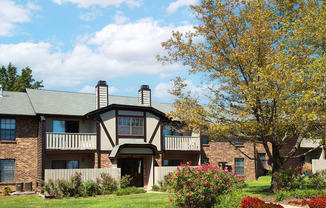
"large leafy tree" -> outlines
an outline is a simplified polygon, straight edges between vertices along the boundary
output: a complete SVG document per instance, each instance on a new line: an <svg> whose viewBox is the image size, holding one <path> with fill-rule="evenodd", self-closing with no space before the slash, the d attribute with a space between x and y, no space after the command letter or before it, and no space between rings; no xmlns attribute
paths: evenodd
<svg viewBox="0 0 326 208"><path fill-rule="evenodd" d="M317 0L227 0L223 1L213 0L203 0L199 6L191 6L200 23L185 35L179 32L173 32L173 37L161 44L169 54L164 56L158 56L158 60L167 63L180 62L189 67L189 72L203 77L203 81L209 83L209 103L205 106L200 105L198 98L185 91L186 85L181 78L176 78L171 93L177 96L175 103L175 111L170 114L184 121L190 129L204 130L213 138L222 138L227 140L235 136L239 137L248 142L261 142L272 163L273 172L278 171L289 159L302 156L296 154L301 142L304 138L324 140L325 117L326 35L326 2ZM295 145L284 155L280 151L291 140L296 140ZM273 177L271 189L277 189L277 183Z"/></svg>
<svg viewBox="0 0 326 208"><path fill-rule="evenodd" d="M25 92L27 88L36 89L43 87L42 82L44 81L35 81L35 80L32 75L32 71L33 70L28 67L23 68L21 71L21 75L17 75L17 68L10 63L9 63L7 69L3 66L1 67L0 72L0 84L4 85L3 86L3 89L9 91L14 91Z"/></svg>

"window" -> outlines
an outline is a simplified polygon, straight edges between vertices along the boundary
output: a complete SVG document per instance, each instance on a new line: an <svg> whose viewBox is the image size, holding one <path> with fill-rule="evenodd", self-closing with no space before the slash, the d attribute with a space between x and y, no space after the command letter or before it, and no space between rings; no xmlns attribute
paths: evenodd
<svg viewBox="0 0 326 208"><path fill-rule="evenodd" d="M53 160L52 163L52 169L78 169L79 167L79 161L77 160Z"/></svg>
<svg viewBox="0 0 326 208"><path fill-rule="evenodd" d="M202 144L209 144L210 139L209 138L207 135L203 135L201 138L202 140Z"/></svg>
<svg viewBox="0 0 326 208"><path fill-rule="evenodd" d="M166 136L191 136L191 132L184 132L182 131L182 127L180 126L174 126L168 125L164 125L163 130L163 135Z"/></svg>
<svg viewBox="0 0 326 208"><path fill-rule="evenodd" d="M16 123L15 119L0 119L0 140L7 140L14 141L16 137Z"/></svg>
<svg viewBox="0 0 326 208"><path fill-rule="evenodd" d="M118 128L119 135L128 135L139 136L143 136L144 129L143 118L119 118L119 130Z"/></svg>
<svg viewBox="0 0 326 208"><path fill-rule="evenodd" d="M53 132L58 133L78 133L79 131L79 122L77 121L73 121L57 120L53 120Z"/></svg>
<svg viewBox="0 0 326 208"><path fill-rule="evenodd" d="M266 167L266 154L264 153L258 153L258 169L265 169Z"/></svg>
<svg viewBox="0 0 326 208"><path fill-rule="evenodd" d="M244 158L235 158L235 174L238 175L244 175Z"/></svg>
<svg viewBox="0 0 326 208"><path fill-rule="evenodd" d="M1 159L0 162L0 182L14 182L15 180L15 160L13 159Z"/></svg>
<svg viewBox="0 0 326 208"><path fill-rule="evenodd" d="M181 162L182 164L183 160L177 159L173 159L171 160L164 160L164 166L179 166L180 164Z"/></svg>

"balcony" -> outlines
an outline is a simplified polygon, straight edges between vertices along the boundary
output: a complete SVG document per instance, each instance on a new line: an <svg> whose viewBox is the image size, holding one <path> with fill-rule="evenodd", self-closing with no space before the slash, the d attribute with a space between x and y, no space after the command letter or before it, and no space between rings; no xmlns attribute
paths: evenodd
<svg viewBox="0 0 326 208"><path fill-rule="evenodd" d="M96 133L59 133L47 132L46 135L46 149L49 150L95 150L96 148Z"/></svg>
<svg viewBox="0 0 326 208"><path fill-rule="evenodd" d="M164 139L164 150L172 150L191 151L200 151L200 137L182 136L165 136Z"/></svg>

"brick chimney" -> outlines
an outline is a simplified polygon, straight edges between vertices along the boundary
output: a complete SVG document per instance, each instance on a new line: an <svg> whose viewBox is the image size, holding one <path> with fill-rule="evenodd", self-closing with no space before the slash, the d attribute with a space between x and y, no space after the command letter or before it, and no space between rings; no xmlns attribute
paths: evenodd
<svg viewBox="0 0 326 208"><path fill-rule="evenodd" d="M139 91L138 92L138 98L139 104L142 104L147 106L151 106L151 91L149 87L149 85L142 85Z"/></svg>
<svg viewBox="0 0 326 208"><path fill-rule="evenodd" d="M108 86L105 81L100 80L96 86L95 88L96 100L96 109L98 109L107 106L109 104L108 93Z"/></svg>

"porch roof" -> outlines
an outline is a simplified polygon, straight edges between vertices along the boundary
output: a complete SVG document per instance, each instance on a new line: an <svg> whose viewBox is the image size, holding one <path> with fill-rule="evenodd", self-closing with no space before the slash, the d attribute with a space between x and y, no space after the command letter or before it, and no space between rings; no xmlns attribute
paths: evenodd
<svg viewBox="0 0 326 208"><path fill-rule="evenodd" d="M153 155L158 156L158 152L156 146L152 144L149 143L132 140L130 140L122 144L116 145L112 150L110 156L109 154L109 158L117 158L119 154L123 148L148 148L152 150Z"/></svg>

